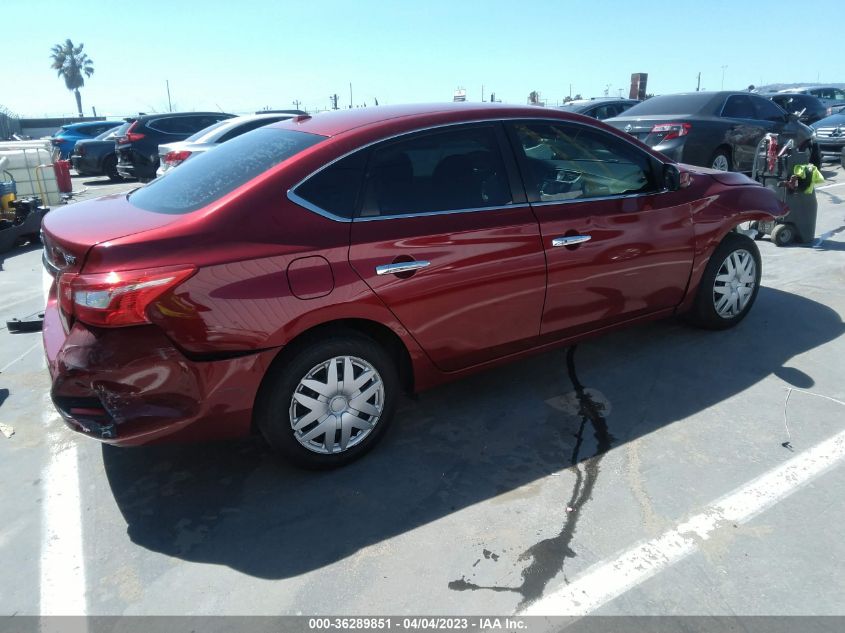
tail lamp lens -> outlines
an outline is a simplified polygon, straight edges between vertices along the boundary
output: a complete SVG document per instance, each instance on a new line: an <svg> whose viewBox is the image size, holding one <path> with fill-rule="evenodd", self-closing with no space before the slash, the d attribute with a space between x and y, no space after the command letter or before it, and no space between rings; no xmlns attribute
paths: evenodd
<svg viewBox="0 0 845 633"><path fill-rule="evenodd" d="M194 274L195 267L169 267L152 269L92 274L65 273L59 278L58 289L59 303L62 311L86 324L102 327L118 327L150 323L146 313L149 306L168 291L174 288Z"/></svg>
<svg viewBox="0 0 845 633"><path fill-rule="evenodd" d="M691 123L665 123L663 124L657 124L653 126L650 133L653 134L664 134L663 141L681 137L689 134L692 127Z"/></svg>
<svg viewBox="0 0 845 633"><path fill-rule="evenodd" d="M123 136L117 138L116 140L117 144L125 144L143 139L145 135L142 133L138 133L134 131L138 125L138 121L134 121L129 127L126 131Z"/></svg>
<svg viewBox="0 0 845 633"><path fill-rule="evenodd" d="M171 151L166 154L164 158L164 162L169 165L175 166L186 160L191 154L191 152L186 150L181 151Z"/></svg>

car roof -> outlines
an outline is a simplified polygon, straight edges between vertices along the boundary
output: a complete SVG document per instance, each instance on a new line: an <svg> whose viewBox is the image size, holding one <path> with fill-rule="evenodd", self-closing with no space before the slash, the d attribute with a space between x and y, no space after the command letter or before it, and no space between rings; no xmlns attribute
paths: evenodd
<svg viewBox="0 0 845 633"><path fill-rule="evenodd" d="M121 121L116 121L99 120L97 121L89 121L63 125L62 129L68 130L73 129L82 129L88 127L97 126L101 126L105 124L110 124L115 126L123 124Z"/></svg>
<svg viewBox="0 0 845 633"><path fill-rule="evenodd" d="M520 117L533 118L551 117L565 119L577 116L556 108L546 108L538 106L516 106L504 104L478 103L457 103L448 102L442 103L367 107L324 112L313 116L303 115L269 125L274 128L289 129L330 137L362 127L376 126L381 123L407 118L409 122L423 118L432 125L463 122L475 119L516 118Z"/></svg>
<svg viewBox="0 0 845 633"><path fill-rule="evenodd" d="M127 120L137 120L142 122L154 119L190 116L219 116L229 118L234 117L234 115L217 111L200 111L196 112L172 112L162 113L144 114L133 117L128 117Z"/></svg>

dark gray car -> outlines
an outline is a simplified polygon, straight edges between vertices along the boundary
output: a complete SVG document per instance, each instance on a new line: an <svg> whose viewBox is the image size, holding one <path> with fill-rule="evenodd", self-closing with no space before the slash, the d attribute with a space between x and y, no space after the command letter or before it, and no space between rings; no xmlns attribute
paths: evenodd
<svg viewBox="0 0 845 633"><path fill-rule="evenodd" d="M818 152L813 143L812 130L768 99L752 93L722 91L718 92L697 92L653 97L631 108L621 116L606 120L605 123L631 134L675 161L727 171L751 172L754 153L758 143L766 133L777 133L793 138L800 149L812 148L814 162L818 162Z"/></svg>

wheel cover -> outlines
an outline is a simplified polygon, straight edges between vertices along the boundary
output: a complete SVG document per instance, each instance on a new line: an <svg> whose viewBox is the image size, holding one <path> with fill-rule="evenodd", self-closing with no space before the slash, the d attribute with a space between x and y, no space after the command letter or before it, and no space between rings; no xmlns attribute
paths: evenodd
<svg viewBox="0 0 845 633"><path fill-rule="evenodd" d="M729 171L729 163L727 157L722 154L718 154L718 155L714 157L712 164L712 168L721 171Z"/></svg>
<svg viewBox="0 0 845 633"><path fill-rule="evenodd" d="M713 301L715 310L720 317L727 319L733 318L741 314L749 304L755 288L757 267L756 261L751 253L744 249L738 249L729 254L722 263L715 278L713 290Z"/></svg>
<svg viewBox="0 0 845 633"><path fill-rule="evenodd" d="M316 365L302 378L293 393L289 410L289 421L295 437L301 445L311 451L322 454L341 453L360 443L373 431L381 416L385 400L384 384L377 370L365 360L352 356L338 356Z"/></svg>

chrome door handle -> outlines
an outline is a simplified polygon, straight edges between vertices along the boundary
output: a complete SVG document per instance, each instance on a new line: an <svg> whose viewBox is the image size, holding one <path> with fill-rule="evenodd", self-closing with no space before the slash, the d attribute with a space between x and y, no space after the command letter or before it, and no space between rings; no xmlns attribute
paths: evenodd
<svg viewBox="0 0 845 633"><path fill-rule="evenodd" d="M375 270L377 275L383 275L394 274L413 271L430 266L430 261L416 260L418 261L412 261L395 263L376 266Z"/></svg>
<svg viewBox="0 0 845 633"><path fill-rule="evenodd" d="M592 236L586 235L576 235L572 236L560 237L552 239L552 247L566 246L570 246L579 244L590 240Z"/></svg>

